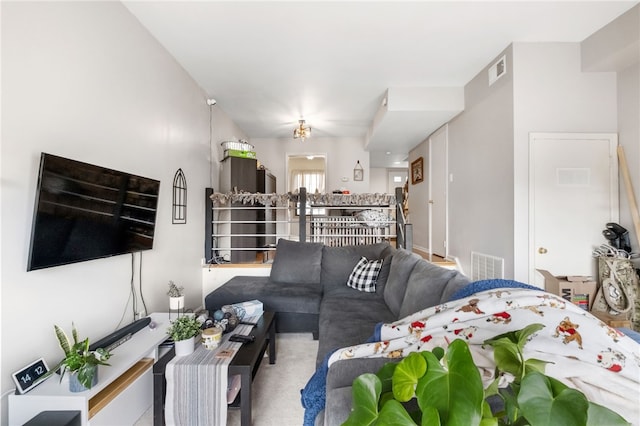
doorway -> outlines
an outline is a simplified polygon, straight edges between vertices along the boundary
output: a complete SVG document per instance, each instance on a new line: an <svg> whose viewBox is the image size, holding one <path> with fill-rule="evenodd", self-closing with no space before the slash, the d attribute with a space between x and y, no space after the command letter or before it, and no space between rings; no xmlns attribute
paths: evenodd
<svg viewBox="0 0 640 426"><path fill-rule="evenodd" d="M319 192L325 192L326 172L326 154L309 153L307 154L287 154L287 191L290 192L296 191L299 187L305 187L309 193L313 193L317 190Z"/></svg>
<svg viewBox="0 0 640 426"><path fill-rule="evenodd" d="M294 154L286 154L286 184L287 192L297 192L300 187L305 187L308 193L312 194L316 192L323 193L325 192L327 178L326 174L327 166L327 153L296 153ZM286 232L291 240L297 240L300 233L297 217L300 213L297 207L294 212L288 211L286 220L290 223ZM317 208L313 210L308 206L304 214L326 214L325 209ZM306 235L309 234L308 223Z"/></svg>
<svg viewBox="0 0 640 426"><path fill-rule="evenodd" d="M529 140L530 145L529 172L529 282L544 288L543 277L535 270L546 269L554 275L578 275L597 276L596 263L592 255L592 250L606 241L601 233L607 222L619 222L618 187L617 134L545 133L531 133Z"/></svg>

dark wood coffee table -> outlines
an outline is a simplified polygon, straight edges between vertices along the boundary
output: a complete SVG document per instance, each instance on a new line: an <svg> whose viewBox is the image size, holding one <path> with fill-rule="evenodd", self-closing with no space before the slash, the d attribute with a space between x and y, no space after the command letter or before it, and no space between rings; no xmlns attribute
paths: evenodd
<svg viewBox="0 0 640 426"><path fill-rule="evenodd" d="M253 329L250 334L255 336L255 341L248 344L244 344L235 355L228 368L229 376L239 374L241 377L241 387L240 392L235 401L230 404L230 408L240 408L241 412L241 425L248 426L252 425L252 410L251 393L252 381L256 374L266 351L267 347L269 348L269 364L275 364L276 360L276 345L275 314L272 312L264 312L257 324Z"/></svg>
<svg viewBox="0 0 640 426"><path fill-rule="evenodd" d="M266 349L269 348L269 364L275 364L276 358L276 344L275 313L265 311L258 321L256 326L249 333L255 337L254 342L242 345L236 353L228 368L228 375L241 375L241 387L239 395L234 402L230 404L228 408L239 408L241 412L241 426L248 426L252 425L252 408L251 393L252 381L256 374L264 356ZM166 365L175 355L175 351L172 349L154 364L154 426L164 426L164 403L166 392L166 381L164 375Z"/></svg>

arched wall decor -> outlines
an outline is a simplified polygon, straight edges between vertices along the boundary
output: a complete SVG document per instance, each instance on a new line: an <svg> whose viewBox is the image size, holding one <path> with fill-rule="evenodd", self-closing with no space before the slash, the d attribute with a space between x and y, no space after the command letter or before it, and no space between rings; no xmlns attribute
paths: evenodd
<svg viewBox="0 0 640 426"><path fill-rule="evenodd" d="M187 212L187 184L185 176L181 168L177 170L177 171L174 177L173 184L172 216L172 224L186 224Z"/></svg>

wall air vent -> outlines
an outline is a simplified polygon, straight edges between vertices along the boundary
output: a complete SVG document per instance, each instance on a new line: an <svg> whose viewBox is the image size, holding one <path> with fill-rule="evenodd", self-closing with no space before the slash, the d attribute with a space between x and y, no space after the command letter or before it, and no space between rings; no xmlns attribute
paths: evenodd
<svg viewBox="0 0 640 426"><path fill-rule="evenodd" d="M503 55L498 61L489 68L488 73L489 85L491 85L506 73L506 55Z"/></svg>
<svg viewBox="0 0 640 426"><path fill-rule="evenodd" d="M502 258L476 252L472 252L471 257L472 281L491 279L504 279L504 259Z"/></svg>

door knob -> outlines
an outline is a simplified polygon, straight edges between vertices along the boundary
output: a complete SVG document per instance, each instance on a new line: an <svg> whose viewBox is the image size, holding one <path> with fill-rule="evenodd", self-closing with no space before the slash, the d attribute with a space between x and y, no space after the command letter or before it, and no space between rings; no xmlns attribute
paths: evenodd
<svg viewBox="0 0 640 426"><path fill-rule="evenodd" d="M540 247L538 250L539 254L545 254L547 253L547 249L543 247Z"/></svg>

